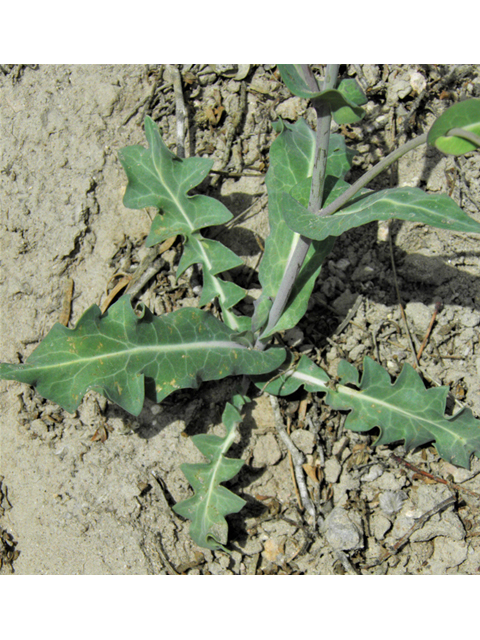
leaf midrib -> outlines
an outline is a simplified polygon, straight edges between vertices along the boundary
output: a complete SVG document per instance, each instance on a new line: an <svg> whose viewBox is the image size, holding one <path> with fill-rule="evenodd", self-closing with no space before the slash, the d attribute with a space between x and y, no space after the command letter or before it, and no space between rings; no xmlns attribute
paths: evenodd
<svg viewBox="0 0 480 640"><path fill-rule="evenodd" d="M237 349L248 350L248 347L232 341L221 341L209 342L201 341L203 342L185 343L180 343L172 345L141 346L123 349L118 351L99 354L87 357L81 357L67 361L47 365L31 363L25 363L35 369L48 370L58 368L64 368L107 359L124 358L140 353L146 354L153 352L157 352L165 355L170 352L195 351L208 351L214 349L221 349L228 350Z"/></svg>
<svg viewBox="0 0 480 640"><path fill-rule="evenodd" d="M357 398L359 397L367 403L371 402L379 405L390 413L398 414L403 416L413 422L420 422L431 426L431 432L434 437L436 431L440 430L449 435L458 441L465 442L464 438L458 436L454 429L449 429L442 425L426 417L417 415L418 413L411 412L374 396L367 395L365 391L354 389L341 385L337 386L337 392L340 396L344 395ZM448 422L448 416L442 416L443 421Z"/></svg>

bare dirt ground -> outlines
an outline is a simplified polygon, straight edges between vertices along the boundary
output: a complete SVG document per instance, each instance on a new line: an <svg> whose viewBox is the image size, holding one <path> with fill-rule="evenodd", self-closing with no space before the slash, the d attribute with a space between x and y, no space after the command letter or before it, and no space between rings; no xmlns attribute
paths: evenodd
<svg viewBox="0 0 480 640"><path fill-rule="evenodd" d="M280 401L283 418L309 465L308 487L320 515L315 527L298 505L287 453L276 435L273 411L267 396L257 397L249 406L232 454L247 462L232 486L248 503L230 522L230 555L197 548L189 538L188 525L170 507L191 494L179 464L203 460L188 436L222 429L219 419L233 384L228 380L172 395L160 406L148 404L136 419L91 392L75 415L69 415L22 384L0 381L0 571L21 574L292 574L477 574L480 570L479 461L474 459L470 470L459 469L441 460L432 445L406 454L402 446L372 447L375 438L343 430L344 415L331 411L319 397L303 393ZM145 254L143 245L152 212L127 210L121 202L127 181L116 154L124 145L145 144L142 123L147 113L160 124L168 146L175 147L175 99L169 71L163 66L0 66L0 361L21 362L69 308L72 327L87 307L103 301L115 275L133 273ZM400 308L400 294L414 344L418 348L429 326L437 299L443 303L420 363L427 384L448 384L454 399L480 415L480 253L478 236L435 230L420 224L394 223L390 229L374 223L340 237L318 281L309 311L297 328L284 337L333 374L342 357L360 367L365 354L375 358L395 377L404 362L414 362ZM216 172L201 189L221 199L235 216L235 223L214 233L246 261L233 275L252 293L244 311L259 292L255 270L268 229L265 179L274 118L313 120L306 101L290 96L273 65L227 66L186 65L181 68L188 119L187 154L214 157ZM358 78L368 96L367 117L357 125L340 129L358 154L352 178L407 139L421 133L453 102L480 94L479 67L351 65L340 72ZM378 186L422 186L430 192L447 192L471 215L480 221L480 153L454 159L422 148L409 155L378 181ZM140 298L156 313L197 304L201 275L192 269L176 283L173 272L182 248L180 238L164 254L162 268Z"/></svg>

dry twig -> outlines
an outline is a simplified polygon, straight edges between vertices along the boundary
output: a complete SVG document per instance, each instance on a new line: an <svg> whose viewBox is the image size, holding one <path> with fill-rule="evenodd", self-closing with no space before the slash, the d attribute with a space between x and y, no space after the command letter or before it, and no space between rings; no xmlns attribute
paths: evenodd
<svg viewBox="0 0 480 640"><path fill-rule="evenodd" d="M392 458L398 463L402 464L416 473L429 479L439 483L444 484L456 490L464 492L476 498L480 499L480 494L476 492L470 490L460 485L446 480L437 476L435 476L421 469L415 465L406 461L403 459L393 454L392 453Z"/></svg>
<svg viewBox="0 0 480 640"><path fill-rule="evenodd" d="M435 308L428 328L427 329L425 336L419 349L417 355L417 361L419 361L426 345L434 324L437 315L443 307L442 303L439 299L435 304Z"/></svg>
<svg viewBox="0 0 480 640"><path fill-rule="evenodd" d="M303 469L304 458L302 454L293 443L286 431L280 411L278 400L275 396L270 395L270 400L274 413L275 425L280 438L288 450L291 454L293 462L298 489L301 497L303 506L315 521L316 514L314 505L310 498L306 484Z"/></svg>
<svg viewBox="0 0 480 640"><path fill-rule="evenodd" d="M456 502L456 496L454 495L443 501L421 516L409 530L406 534L399 539L395 544L388 549L385 549L383 553L379 559L373 563L365 567L367 569L372 568L381 564L386 560L397 553L409 540L412 534L419 529L434 515L442 511L452 505Z"/></svg>
<svg viewBox="0 0 480 640"><path fill-rule="evenodd" d="M71 314L71 307L73 295L74 287L74 282L72 278L68 278L67 283L65 289L64 296L61 313L60 312L59 322L65 326L68 326Z"/></svg>
<svg viewBox="0 0 480 640"><path fill-rule="evenodd" d="M176 114L176 128L177 136L176 153L179 158L185 158L186 119L187 112L186 109L183 95L181 75L179 69L173 65L168 65L169 72L173 83L175 99Z"/></svg>

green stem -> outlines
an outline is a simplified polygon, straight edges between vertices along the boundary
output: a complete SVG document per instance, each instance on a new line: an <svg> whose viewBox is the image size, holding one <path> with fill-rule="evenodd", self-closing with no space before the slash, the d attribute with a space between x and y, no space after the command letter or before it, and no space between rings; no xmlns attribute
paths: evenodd
<svg viewBox="0 0 480 640"><path fill-rule="evenodd" d="M464 129L460 128L454 128L450 130L445 134L449 137L454 136L460 137L472 143L477 146L480 146L480 136L474 133Z"/></svg>
<svg viewBox="0 0 480 640"><path fill-rule="evenodd" d="M320 99L311 101L317 113L317 121L315 155L309 203L309 211L318 212L322 200L331 123L331 108ZM311 244L311 240L300 235L297 244L288 264L281 284L270 311L268 324L264 332L266 335L276 325L285 308L298 275L303 264ZM322 91L334 88L337 80L339 65L327 65ZM310 86L316 90L313 85L316 81L309 67L305 64L303 71L306 79ZM255 347L262 350L267 346L258 339Z"/></svg>
<svg viewBox="0 0 480 640"><path fill-rule="evenodd" d="M378 175L406 153L426 143L427 139L427 132L410 141L401 146L387 156L371 169L367 172L352 185L340 196L336 199L328 206L318 212L320 216L326 216L331 215L340 209L363 188Z"/></svg>

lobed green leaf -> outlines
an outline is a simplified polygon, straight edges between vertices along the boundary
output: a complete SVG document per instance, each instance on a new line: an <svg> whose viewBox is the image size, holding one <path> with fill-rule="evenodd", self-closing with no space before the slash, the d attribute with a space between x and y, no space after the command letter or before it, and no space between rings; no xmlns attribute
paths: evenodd
<svg viewBox="0 0 480 640"><path fill-rule="evenodd" d="M185 252L180 264L179 276L190 264L198 263L203 267L204 287L201 303L206 304L217 297L222 308L225 322L234 330L247 330L251 320L236 315L230 309L246 295L241 287L220 278L219 274L242 264L242 260L229 249L220 243L202 237L200 230L210 226L223 224L232 218L232 214L219 201L204 195L187 195L190 190L201 183L213 166L213 160L197 158L180 159L169 151L162 139L158 127L150 117L145 118L145 132L149 148L136 145L127 147L119 151L119 157L129 180L124 198L125 207L139 209L149 206L159 208L159 213L154 218L146 242L146 246L153 246L176 234L183 235L185 239Z"/></svg>
<svg viewBox="0 0 480 640"><path fill-rule="evenodd" d="M207 459L209 463L189 464L180 465L182 470L194 491L194 496L175 505L173 510L180 515L191 520L190 535L199 546L213 550L222 549L226 551L225 546L228 536L228 526L224 516L240 511L245 504L244 500L234 494L221 484L233 478L240 470L244 463L244 460L225 458L226 453L235 439L237 426L242 420L240 410L248 398L236 394L233 399L233 404L227 403L222 418L227 434L223 437L200 434L192 437L193 443Z"/></svg>
<svg viewBox="0 0 480 640"><path fill-rule="evenodd" d="M434 441L440 457L459 466L468 468L472 453L480 458L480 423L468 408L451 416L445 415L446 401L449 389L445 386L426 389L418 373L409 365L405 364L398 379L392 384L388 372L367 356L364 360L364 368L358 390L345 386L338 386L336 390L329 389L325 400L335 410L351 410L346 420L345 427L357 432L366 432L376 427L380 428L380 436L374 445L387 444L403 440L408 450ZM343 373L347 375L348 382L355 383L355 376L343 369Z"/></svg>
<svg viewBox="0 0 480 640"><path fill-rule="evenodd" d="M121 297L103 316L96 305L89 308L79 320L74 330L57 323L24 364L0 364L0 378L14 380L35 386L41 395L73 413L88 390L96 390L132 414L139 415L143 405L146 386L157 403L177 389L197 388L201 381L222 379L227 376L271 371L281 365L287 354L281 349L271 349L264 352L257 351L237 341L230 328L207 312L196 308L181 309L157 318L143 305L138 316L131 306L130 296Z"/></svg>
<svg viewBox="0 0 480 640"><path fill-rule="evenodd" d="M434 442L440 456L453 464L468 468L472 453L480 458L480 420L476 419L468 408L450 416L445 415L446 402L449 390L447 386L427 389L416 371L410 365L405 364L400 375L393 384L387 371L370 358L365 357L362 377L353 365L344 360L339 363L338 372L339 384L335 384L322 369L317 366L306 356L302 356L297 364L292 363L291 354L278 371L254 377L253 380L257 387L275 395L289 395L295 392L302 386L309 392L326 392L326 401L334 410L350 410L344 427L359 432L366 432L376 428L380 428L380 435L374 445L387 444L403 440L407 450L426 444Z"/></svg>

